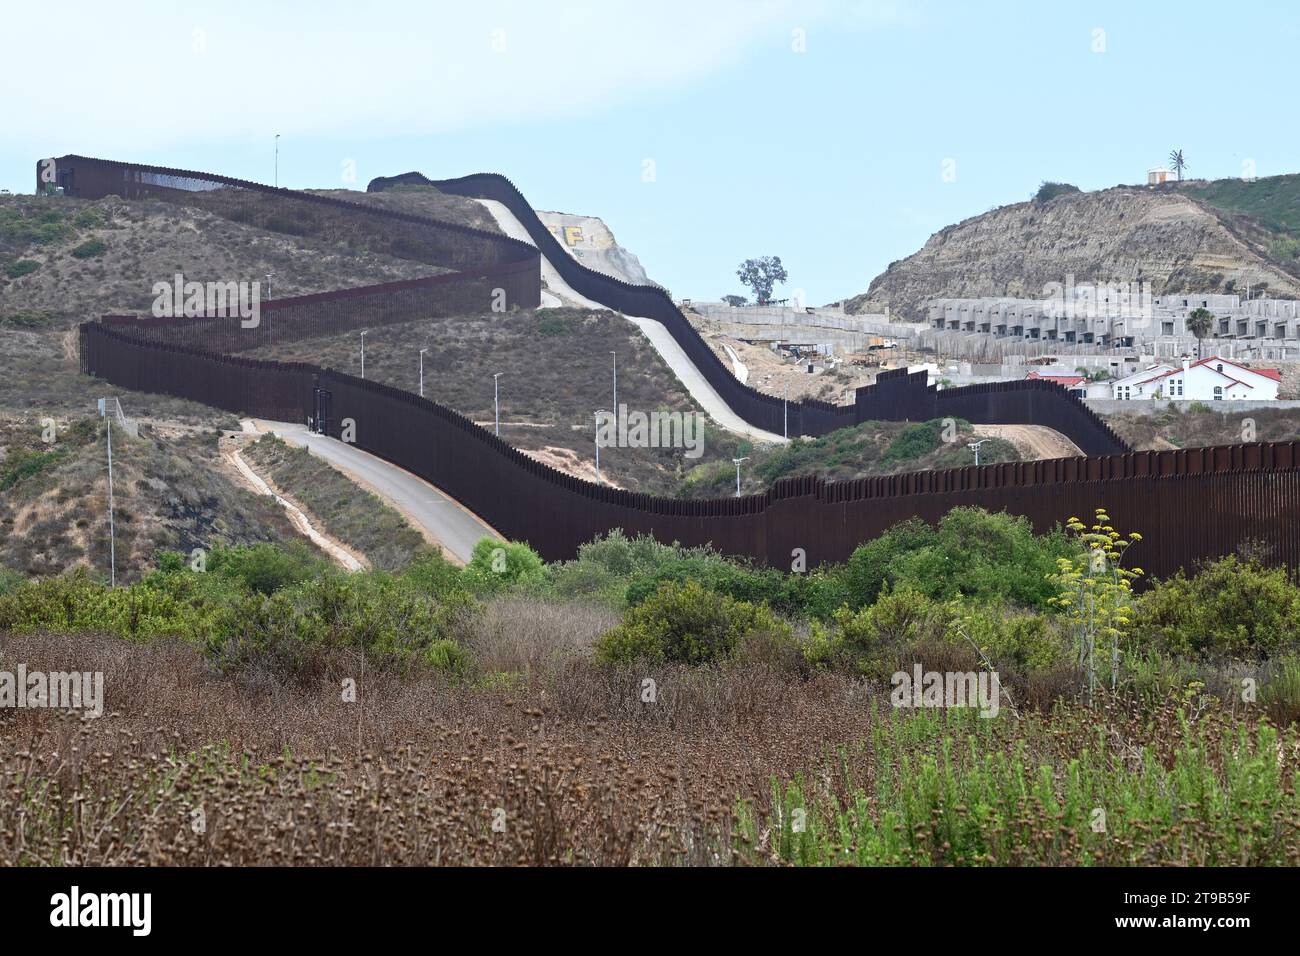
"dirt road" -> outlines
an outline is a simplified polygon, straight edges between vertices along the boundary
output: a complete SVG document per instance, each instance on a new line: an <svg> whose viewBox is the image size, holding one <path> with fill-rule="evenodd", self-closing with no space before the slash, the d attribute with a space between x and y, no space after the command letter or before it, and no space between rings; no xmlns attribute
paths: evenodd
<svg viewBox="0 0 1300 956"><path fill-rule="evenodd" d="M989 425L977 424L972 426L975 433L981 436L999 438L1012 442L1028 460L1082 456L1083 452L1063 434L1044 426L1022 425Z"/></svg>

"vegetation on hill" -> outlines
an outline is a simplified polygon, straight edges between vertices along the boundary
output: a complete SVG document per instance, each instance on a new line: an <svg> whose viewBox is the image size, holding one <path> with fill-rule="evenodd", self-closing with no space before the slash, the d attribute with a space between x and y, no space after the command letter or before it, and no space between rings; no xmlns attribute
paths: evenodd
<svg viewBox="0 0 1300 956"><path fill-rule="evenodd" d="M216 432L209 427L164 432L145 424L138 439L114 429L114 471L116 556L118 580L136 580L161 548L210 548L220 543L287 542L302 540L274 501L244 488L225 469L217 451ZM110 571L106 445L102 418L71 419L0 419L0 563L30 575L52 575L79 566L106 580Z"/></svg>
<svg viewBox="0 0 1300 956"><path fill-rule="evenodd" d="M1300 174L1288 174L1251 180L1240 178L1184 183L1179 187L1187 195L1225 214L1228 219L1257 250L1295 275L1300 275Z"/></svg>
<svg viewBox="0 0 1300 956"><path fill-rule="evenodd" d="M875 475L965 466L974 463L974 452L967 446L977 438L969 421L936 419L925 423L867 422L813 438L796 438L786 445L747 447L740 453L751 458L742 468L742 493L760 493L778 479L810 475L839 481ZM679 496L694 498L724 497L735 492L735 468L729 456L695 465L687 474L677 491ZM980 449L981 464L1020 460L1021 455L1014 445L1002 439L990 439Z"/></svg>
<svg viewBox="0 0 1300 956"><path fill-rule="evenodd" d="M1288 174L1250 180L1239 178L1231 178L1183 184L1183 189L1190 195L1217 208L1248 216L1275 232L1300 240L1300 174Z"/></svg>
<svg viewBox="0 0 1300 956"><path fill-rule="evenodd" d="M1156 403L1159 409L1153 414L1113 413L1106 416L1107 423L1132 447L1138 450L1145 450L1239 444L1253 442L1280 442L1300 439L1300 409L1280 408L1261 408L1219 411L1204 404L1194 403L1183 411L1171 403Z"/></svg>
<svg viewBox="0 0 1300 956"><path fill-rule="evenodd" d="M1080 189L1072 184L1049 181L1043 181L1033 197L1035 201L1041 203L1049 202L1056 197L1072 193L1079 193Z"/></svg>

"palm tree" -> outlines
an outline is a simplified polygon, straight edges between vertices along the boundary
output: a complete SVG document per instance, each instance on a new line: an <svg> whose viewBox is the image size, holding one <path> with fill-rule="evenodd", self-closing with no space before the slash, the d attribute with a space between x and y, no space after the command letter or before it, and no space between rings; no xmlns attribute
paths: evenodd
<svg viewBox="0 0 1300 956"><path fill-rule="evenodd" d="M1201 351L1201 342L1210 332L1214 319L1214 314L1206 308L1198 307L1189 314L1186 321L1187 330L1197 338L1197 357L1199 362L1202 358Z"/></svg>
<svg viewBox="0 0 1300 956"><path fill-rule="evenodd" d="M1183 178L1182 174L1186 166L1183 156L1183 152L1180 148L1171 151L1169 158L1169 162L1177 173L1178 181L1181 182Z"/></svg>

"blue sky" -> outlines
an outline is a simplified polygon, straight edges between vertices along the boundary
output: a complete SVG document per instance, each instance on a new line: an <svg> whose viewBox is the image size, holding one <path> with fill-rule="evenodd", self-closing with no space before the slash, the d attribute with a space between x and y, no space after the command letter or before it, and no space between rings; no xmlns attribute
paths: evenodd
<svg viewBox="0 0 1300 956"><path fill-rule="evenodd" d="M56 16L31 3L4 12L6 59L0 63L0 187L31 192L37 158L71 152L216 172L266 182L273 180L274 134L280 132L280 184L295 187L364 187L369 178L416 169L436 178L487 170L509 175L537 207L602 216L657 280L679 295L705 299L740 290L733 272L744 257L778 253L809 304L864 292L873 277L949 223L1028 197L1044 178L1091 189L1138 182L1176 146L1184 148L1191 176L1223 177L1300 171L1300 127L1294 122L1300 11L1294 3L972 2L709 0L643 2L263 3L202 3L60 4Z"/></svg>

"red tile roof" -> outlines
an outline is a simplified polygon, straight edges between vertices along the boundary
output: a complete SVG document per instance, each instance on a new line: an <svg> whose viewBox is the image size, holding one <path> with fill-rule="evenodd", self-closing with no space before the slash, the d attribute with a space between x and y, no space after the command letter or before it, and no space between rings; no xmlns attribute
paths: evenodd
<svg viewBox="0 0 1300 956"><path fill-rule="evenodd" d="M1239 369L1252 372L1275 381L1281 381L1280 370L1268 368L1254 368L1247 366L1216 356L1212 356L1192 364L1191 368L1200 365L1207 365L1212 362L1227 364Z"/></svg>
<svg viewBox="0 0 1300 956"><path fill-rule="evenodd" d="M1068 387L1076 386L1086 381L1085 376L1073 375L1043 375L1035 371L1030 371L1025 379L1035 379L1055 382L1063 386Z"/></svg>

